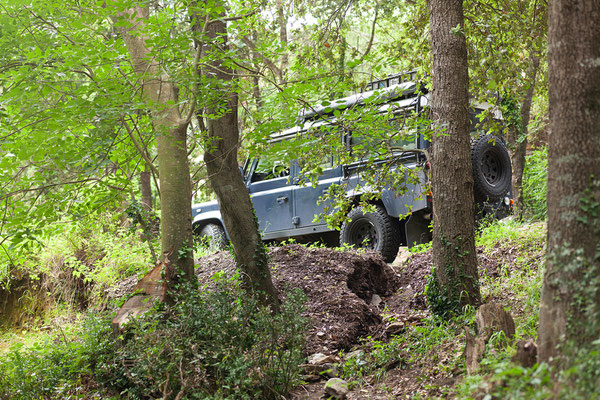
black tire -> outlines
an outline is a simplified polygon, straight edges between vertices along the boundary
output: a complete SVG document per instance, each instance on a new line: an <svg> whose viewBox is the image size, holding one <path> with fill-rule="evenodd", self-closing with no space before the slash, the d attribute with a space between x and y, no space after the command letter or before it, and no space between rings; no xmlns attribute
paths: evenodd
<svg viewBox="0 0 600 400"><path fill-rule="evenodd" d="M203 226L198 235L201 240L203 239L207 241L209 246L213 250L225 250L228 246L228 241L226 237L225 232L223 228L220 224L213 223L209 223Z"/></svg>
<svg viewBox="0 0 600 400"><path fill-rule="evenodd" d="M340 232L340 243L351 245L357 248L364 248L374 250L380 253L383 259L387 262L392 262L396 257L399 249L400 241L399 227L397 223L390 218L381 206L375 206L375 211L371 212L363 213L364 207L356 207L351 210L348 215L349 220L342 225Z"/></svg>
<svg viewBox="0 0 600 400"><path fill-rule="evenodd" d="M508 151L503 141L498 137L491 135L484 135L472 141L471 152L473 176L474 180L474 196L476 202L495 201L499 200L506 196L509 191L511 186L512 172L510 158Z"/></svg>

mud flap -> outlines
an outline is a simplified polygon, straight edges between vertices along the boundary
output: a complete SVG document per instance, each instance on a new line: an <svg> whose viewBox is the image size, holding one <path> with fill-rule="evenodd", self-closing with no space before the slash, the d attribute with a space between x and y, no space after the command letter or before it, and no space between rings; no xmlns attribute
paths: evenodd
<svg viewBox="0 0 600 400"><path fill-rule="evenodd" d="M411 215L405 224L405 230L407 242L407 246L410 248L416 245L430 242L432 238L431 232L429 227L430 219L426 219L424 213L419 212Z"/></svg>

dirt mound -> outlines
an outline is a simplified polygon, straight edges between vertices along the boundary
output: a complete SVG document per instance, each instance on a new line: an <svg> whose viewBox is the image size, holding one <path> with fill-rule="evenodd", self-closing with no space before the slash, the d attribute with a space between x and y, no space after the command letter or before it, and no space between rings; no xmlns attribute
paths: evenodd
<svg viewBox="0 0 600 400"><path fill-rule="evenodd" d="M274 282L280 293L292 288L301 288L307 296L306 314L312 321L307 337L306 354L318 352L331 353L338 349L351 347L359 338L369 334L381 321L379 310L371 303L375 294L381 297L392 295L398 286L398 282L393 270L376 255L369 253L341 252L323 248L308 248L298 245L288 245L271 249L270 254L270 264ZM197 274L201 285L212 286L211 278L217 271L223 271L230 276L235 270L235 264L227 253L221 252L198 260Z"/></svg>
<svg viewBox="0 0 600 400"><path fill-rule="evenodd" d="M424 293L427 277L431 273L432 257L431 251L427 252L411 255L410 259L395 269L399 283L399 288L396 294L387 300L388 308L396 314L405 315L411 314L416 310L427 310L426 299Z"/></svg>

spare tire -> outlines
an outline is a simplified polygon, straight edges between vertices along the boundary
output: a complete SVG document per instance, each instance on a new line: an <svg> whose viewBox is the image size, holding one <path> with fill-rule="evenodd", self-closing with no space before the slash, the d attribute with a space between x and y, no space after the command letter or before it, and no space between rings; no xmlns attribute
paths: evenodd
<svg viewBox="0 0 600 400"><path fill-rule="evenodd" d="M503 141L498 137L491 135L485 135L472 140L471 150L472 166L474 182L474 196L476 202L496 201L506 196L509 191L511 186L512 172L510 158L508 151Z"/></svg>

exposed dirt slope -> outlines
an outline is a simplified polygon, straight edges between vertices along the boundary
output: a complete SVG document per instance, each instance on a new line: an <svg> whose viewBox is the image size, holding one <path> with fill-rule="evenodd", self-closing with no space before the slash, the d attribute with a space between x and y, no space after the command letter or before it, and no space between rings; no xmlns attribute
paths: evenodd
<svg viewBox="0 0 600 400"><path fill-rule="evenodd" d="M341 349L348 349L362 337L372 334L382 321L379 309L371 303L375 294L381 297L392 295L399 285L399 280L395 275L391 267L382 261L377 255L370 253L341 252L322 248L308 248L298 245L288 245L270 250L270 264L276 286L282 293L291 288L301 288L307 296L306 314L312 321L307 337L306 354L319 352L329 354ZM220 252L198 260L197 274L202 285L212 285L211 276L220 270L232 275L235 269L234 263L228 253Z"/></svg>

